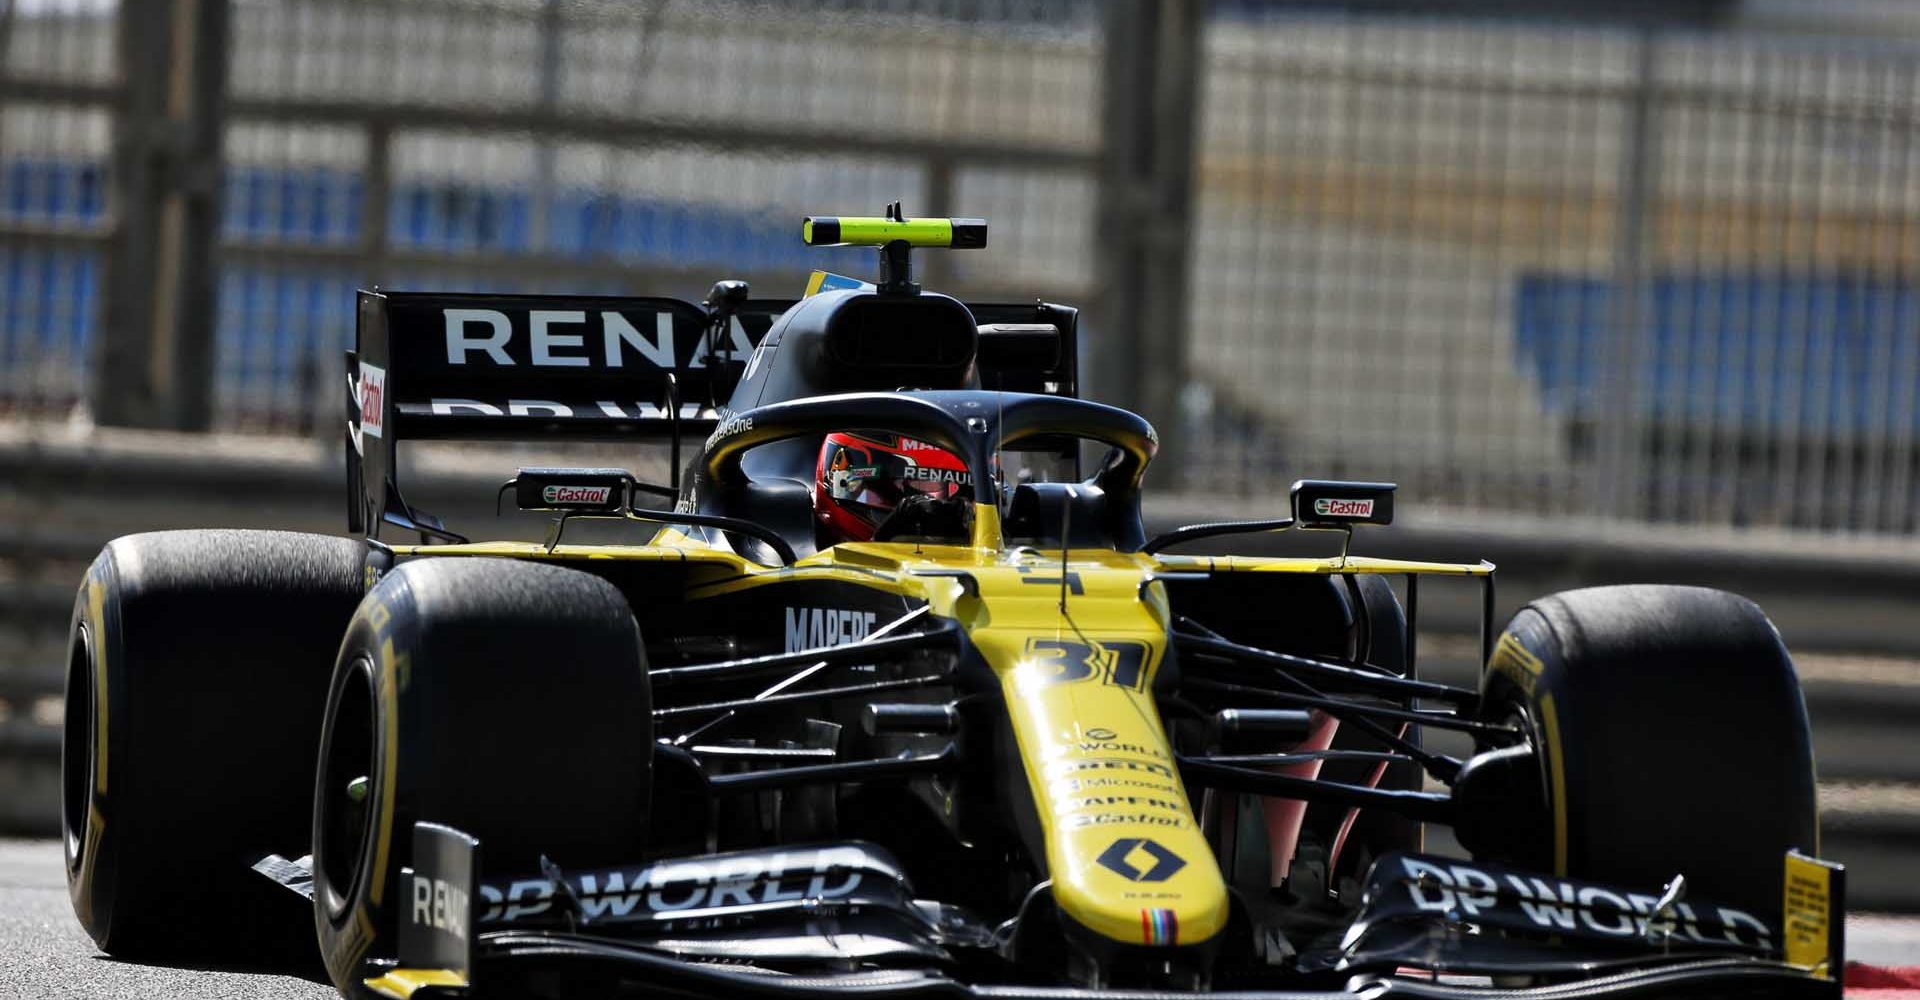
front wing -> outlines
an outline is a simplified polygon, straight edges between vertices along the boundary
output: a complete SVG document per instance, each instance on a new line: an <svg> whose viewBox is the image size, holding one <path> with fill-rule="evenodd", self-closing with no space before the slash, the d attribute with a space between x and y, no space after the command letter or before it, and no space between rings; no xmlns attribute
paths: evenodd
<svg viewBox="0 0 1920 1000"><path fill-rule="evenodd" d="M847 993L952 1000L1169 1000L1185 991L1089 988L1039 982L1009 959L1023 916L992 927L959 908L915 898L901 868L880 847L850 842L732 852L617 869L565 872L552 867L528 878L481 880L478 843L450 828L421 822L415 829L416 870L406 872L411 904L402 920L399 961L367 968L363 995L372 997L626 995L824 1000ZM1389 854L1370 872L1359 914L1338 943L1244 968L1221 968L1207 996L1227 1000L1281 1000L1337 996L1438 998L1839 997L1843 955L1843 870L1795 854L1787 857L1787 899L1776 920L1685 897L1670 885L1661 896L1438 857ZM300 865L276 858L255 867L298 889Z"/></svg>

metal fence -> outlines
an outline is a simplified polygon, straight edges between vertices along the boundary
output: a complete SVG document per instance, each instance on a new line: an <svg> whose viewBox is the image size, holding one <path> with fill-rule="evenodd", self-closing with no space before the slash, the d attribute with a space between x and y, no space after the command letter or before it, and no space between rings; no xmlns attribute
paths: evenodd
<svg viewBox="0 0 1920 1000"><path fill-rule="evenodd" d="M99 319L100 244L111 127L108 103L116 78L110 31L102 31L112 13L93 6L32 6L9 0L0 3L0 97L0 188L0 376L0 410L40 412L69 406L85 396L90 348Z"/></svg>
<svg viewBox="0 0 1920 1000"><path fill-rule="evenodd" d="M894 198L922 216L966 212L993 217L996 253L922 262L928 281L969 294L1086 298L1099 45L1086 2L666 3L611 6L554 0L239 0L229 10L214 410L216 426L269 432L332 426L354 287L700 294L718 277L748 277L763 295L798 295L812 266L870 272L868 254L799 246L802 214L873 214ZM104 190L127 84L114 59L121 9L95 0L0 0L0 295L0 408L45 415L84 404L98 339L103 245L118 221Z"/></svg>
<svg viewBox="0 0 1920 1000"><path fill-rule="evenodd" d="M1411 498L1481 510L1592 514L1636 520L1906 532L1915 528L1920 328L1912 274L1920 167L1914 156L1917 48L1851 37L1798 41L1733 31L1240 12L1209 31L1191 322L1190 418L1208 428L1238 489L1271 490L1306 472L1400 480Z"/></svg>
<svg viewBox="0 0 1920 1000"><path fill-rule="evenodd" d="M1843 33L1796 41L1731 22L1659 23L1324 13L1324 6L1215 2L1205 18L1193 88L1190 200L1141 211L1184 245L1176 275L1107 268L1113 210L1152 198L1113 180L1112 159L1131 150L1105 101L1132 72L1164 72L1178 60L1113 61L1114 6L1079 0L673 0L613 6L556 0L233 0L227 10L214 414L219 427L299 432L331 424L353 286L699 293L717 276L747 276L765 294L792 294L810 266L868 271L865 256L800 248L792 224L805 212L867 212L898 197L914 212L991 217L993 250L926 261L929 283L971 295L1051 296L1091 305L1088 346L1174 379L1180 407L1154 412L1179 447L1162 486L1268 496L1303 474L1395 479L1414 505L1703 524L1910 532L1920 511L1920 303L1914 292L1918 22L1872 41ZM0 413L60 414L85 404L100 348L105 247L124 219L110 192L132 96L115 32L127 12L103 0L0 0ZM1115 304L1142 282L1185 296L1164 327L1133 333Z"/></svg>

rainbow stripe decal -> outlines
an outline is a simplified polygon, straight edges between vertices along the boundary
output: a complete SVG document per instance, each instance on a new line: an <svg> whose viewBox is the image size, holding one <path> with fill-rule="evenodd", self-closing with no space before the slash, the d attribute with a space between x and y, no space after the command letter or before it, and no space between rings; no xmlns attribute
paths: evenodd
<svg viewBox="0 0 1920 1000"><path fill-rule="evenodd" d="M1178 925L1175 910L1163 908L1141 909L1142 930L1144 943L1150 945L1177 945Z"/></svg>

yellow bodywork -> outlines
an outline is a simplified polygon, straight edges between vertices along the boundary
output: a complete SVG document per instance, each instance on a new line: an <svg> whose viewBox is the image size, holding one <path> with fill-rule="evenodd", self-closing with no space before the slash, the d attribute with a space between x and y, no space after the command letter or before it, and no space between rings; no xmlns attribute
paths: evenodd
<svg viewBox="0 0 1920 1000"><path fill-rule="evenodd" d="M1100 549L1005 549L997 509L978 505L970 544L844 543L783 568L762 566L676 530L663 530L645 546L544 546L518 543L393 547L397 555L482 555L561 560L668 560L694 564L690 596L698 597L807 579L834 579L926 602L932 614L958 621L1000 682L1045 845L1045 859L1056 905L1077 923L1114 941L1138 945L1185 945L1208 941L1224 927L1229 913L1225 881L1195 818L1152 692L1172 631L1166 592L1155 576L1181 572L1330 574L1345 572L1479 576L1492 572L1491 564L1446 564L1358 558L1311 559L1157 556Z"/></svg>
<svg viewBox="0 0 1920 1000"><path fill-rule="evenodd" d="M1783 932L1785 958L1788 963L1805 969L1815 975L1831 979L1840 978L1832 948L1836 904L1842 896L1840 881L1845 873L1841 866L1789 851L1784 860Z"/></svg>
<svg viewBox="0 0 1920 1000"><path fill-rule="evenodd" d="M468 985L467 978L452 970L442 969L427 969L395 968L378 977L365 979L362 984L373 994L401 1000L406 1000L423 987L431 986L446 987L464 987Z"/></svg>

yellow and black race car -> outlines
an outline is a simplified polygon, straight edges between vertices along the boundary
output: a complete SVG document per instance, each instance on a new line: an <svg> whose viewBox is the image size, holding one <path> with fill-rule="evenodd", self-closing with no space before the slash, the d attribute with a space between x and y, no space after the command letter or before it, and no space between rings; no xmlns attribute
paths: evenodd
<svg viewBox="0 0 1920 1000"><path fill-rule="evenodd" d="M913 220L808 219L808 242L880 247L879 281L819 280L799 302L756 301L741 282L720 282L707 300L362 292L348 390L349 539L244 530L138 534L107 545L78 592L70 656L63 809L72 900L85 929L111 955L166 961L312 960L349 996L530 996L1146 998L1172 996L1838 996L1843 872L1820 860L1808 723L1790 656L1759 609L1728 593L1676 587L1610 587L1546 596L1482 639L1487 668L1473 689L1420 679L1413 621L1423 578L1458 578L1492 608L1491 565L1179 555L1168 550L1211 535L1388 524L1391 484L1301 481L1287 516L1145 534L1140 495L1157 437L1139 416L1078 398L1076 311L1051 304L967 304L913 284L911 248L984 245L980 220ZM545 543L474 542L403 499L396 442L431 439L670 440L672 481L647 484L623 469L525 468L501 492L554 518ZM1424 854L1425 825L1449 826L1467 857ZM1470 735L1465 759L1429 750L1423 732ZM591 545L575 539L613 525L631 541ZM711 432L683 465L678 442Z"/></svg>

